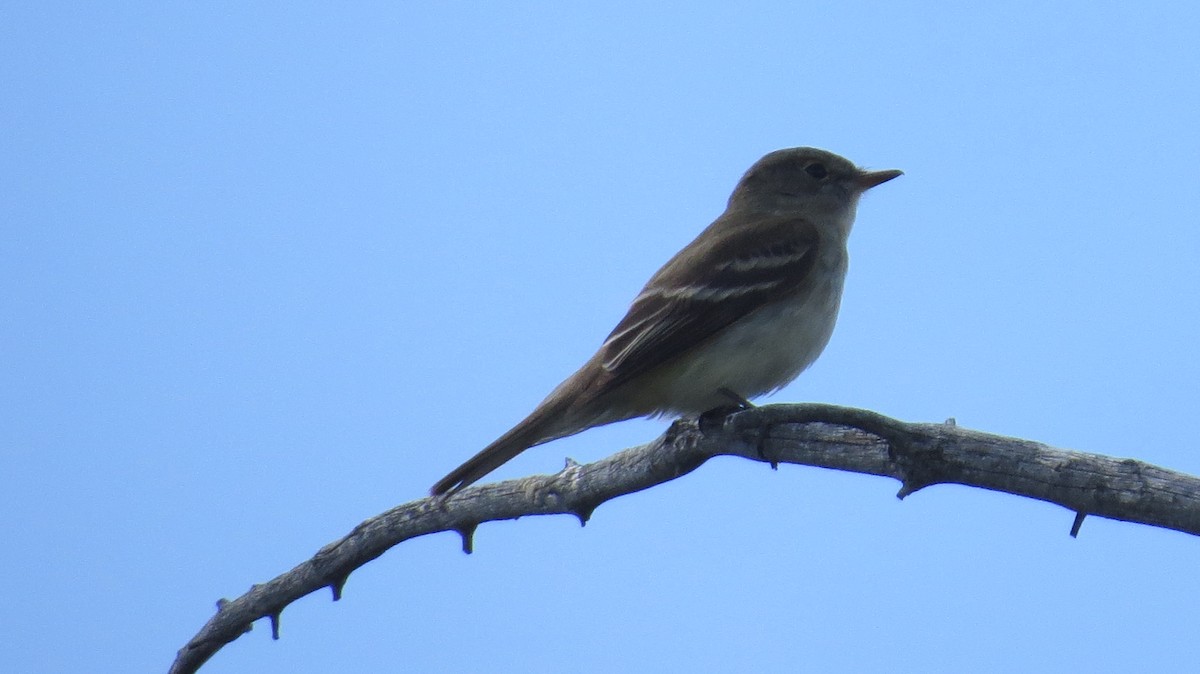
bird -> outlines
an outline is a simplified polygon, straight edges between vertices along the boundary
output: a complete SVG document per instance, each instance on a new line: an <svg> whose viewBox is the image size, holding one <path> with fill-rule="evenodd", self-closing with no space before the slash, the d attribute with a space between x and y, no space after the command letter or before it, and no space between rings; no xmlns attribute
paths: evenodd
<svg viewBox="0 0 1200 674"><path fill-rule="evenodd" d="M523 420L437 482L430 491L433 496L449 495L471 485L528 448L606 424L639 417L675 417L702 413L735 403L742 406L791 382L818 358L834 331L848 265L847 241L862 193L903 173L898 170L867 170L832 152L809 146L774 150L754 163L737 182L723 213L652 276L593 356L557 387Z"/></svg>

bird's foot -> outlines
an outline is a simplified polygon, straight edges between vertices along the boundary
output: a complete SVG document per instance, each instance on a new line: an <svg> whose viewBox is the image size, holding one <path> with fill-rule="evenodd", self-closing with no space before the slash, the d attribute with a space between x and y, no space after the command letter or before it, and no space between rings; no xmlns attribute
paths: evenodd
<svg viewBox="0 0 1200 674"><path fill-rule="evenodd" d="M729 388L721 387L717 391L721 396L729 400L729 404L720 405L703 413L699 417L699 423L701 430L722 426L725 418L732 414L755 407L749 400Z"/></svg>

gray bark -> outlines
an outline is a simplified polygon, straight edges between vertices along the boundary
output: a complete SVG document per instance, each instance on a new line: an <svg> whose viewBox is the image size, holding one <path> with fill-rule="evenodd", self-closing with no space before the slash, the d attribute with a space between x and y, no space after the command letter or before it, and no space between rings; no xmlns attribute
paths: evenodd
<svg viewBox="0 0 1200 674"><path fill-rule="evenodd" d="M193 673L223 646L249 630L255 620L269 618L276 639L280 611L298 598L327 586L337 600L350 573L407 539L443 531L459 531L465 552L471 552L472 534L479 523L533 515L574 514L584 523L600 503L686 475L715 455L732 455L773 463L792 463L891 477L901 481L900 498L932 484L956 483L1057 503L1075 514L1070 533L1076 536L1086 514L1200 534L1200 479L1134 460L1052 448L1040 443L968 430L952 424L907 423L864 410L817 404L763 406L718 417L679 420L657 439L584 466L570 461L556 475L540 475L472 487L445 499L425 498L403 504L368 520L293 569L231 601L219 600L217 613L179 652L170 672Z"/></svg>

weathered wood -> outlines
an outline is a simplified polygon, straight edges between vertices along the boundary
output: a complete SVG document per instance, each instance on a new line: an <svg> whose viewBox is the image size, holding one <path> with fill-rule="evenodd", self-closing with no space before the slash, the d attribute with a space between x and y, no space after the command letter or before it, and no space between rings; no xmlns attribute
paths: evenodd
<svg viewBox="0 0 1200 674"><path fill-rule="evenodd" d="M1086 514L1200 534L1200 479L1134 460L1059 449L1035 442L968 430L952 424L905 423L870 411L820 404L760 406L723 417L679 420L656 440L583 466L569 460L562 472L470 487L448 498L424 498L403 504L368 520L293 569L231 601L220 600L217 614L179 652L170 672L193 673L222 647L248 631L255 620L269 618L276 638L281 610L300 597L328 586L337 600L350 573L405 540L436 532L457 531L463 538L463 550L470 553L472 533L480 523L534 515L573 514L585 523L597 506L614 498L654 486L692 471L714 455L733 455L773 463L791 463L891 477L901 481L900 498L932 484L952 483L989 489L1059 504L1075 514L1070 534L1076 536Z"/></svg>

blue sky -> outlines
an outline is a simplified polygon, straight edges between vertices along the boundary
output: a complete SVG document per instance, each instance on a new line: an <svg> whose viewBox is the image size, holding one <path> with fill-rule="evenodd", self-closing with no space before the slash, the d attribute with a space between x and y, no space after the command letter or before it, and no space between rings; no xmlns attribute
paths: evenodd
<svg viewBox="0 0 1200 674"><path fill-rule="evenodd" d="M1200 18L1193 3L794 3L706 6L414 3L327 5L316 3L6 3L0 14L0 442L0 572L10 583L0 614L0 671L160 671L213 611L213 603L287 570L367 517L412 498L519 419L592 352L648 276L719 213L736 179L762 153L797 144L828 148L866 166L907 171L865 197L851 242L852 264L838 328L822 359L772 401L822 401L866 407L910 421L941 421L1200 473L1192 426L1200 396L1200 161ZM1200 540L1178 533L1090 518L1072 541L1071 514L1055 506L957 486L934 486L899 503L892 480L724 458L672 483L601 506L585 529L568 516L484 525L468 558L450 533L402 544L351 577L341 603L314 594L285 610L279 643L264 624L218 653L205 672L640 670L711 671L1175 671L1199 658ZM529 451L494 475L501 479L557 470L566 455L585 462L657 436L664 422L634 420Z"/></svg>

